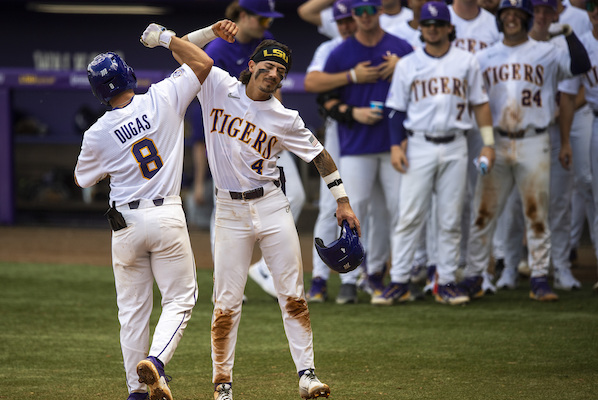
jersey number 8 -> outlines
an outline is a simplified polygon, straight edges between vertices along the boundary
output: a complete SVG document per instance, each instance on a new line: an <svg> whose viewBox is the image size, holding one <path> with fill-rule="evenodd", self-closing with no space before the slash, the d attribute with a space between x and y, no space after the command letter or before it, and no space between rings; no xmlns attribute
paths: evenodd
<svg viewBox="0 0 598 400"><path fill-rule="evenodd" d="M131 151L139 165L143 177L149 180L163 167L163 161L159 155L154 143L151 139L145 138L138 141L132 145Z"/></svg>

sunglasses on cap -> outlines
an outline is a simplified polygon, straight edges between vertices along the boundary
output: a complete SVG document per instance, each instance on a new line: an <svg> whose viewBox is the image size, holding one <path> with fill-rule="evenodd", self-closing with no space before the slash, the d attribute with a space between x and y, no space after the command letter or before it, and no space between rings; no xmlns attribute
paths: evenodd
<svg viewBox="0 0 598 400"><path fill-rule="evenodd" d="M257 14L247 11L248 14L253 17L256 17L258 21L259 25L265 28L269 28L272 25L274 18L269 17L261 16Z"/></svg>
<svg viewBox="0 0 598 400"><path fill-rule="evenodd" d="M360 6L353 9L354 14L359 17L363 15L364 13L368 15L372 16L376 14L378 10L375 6L367 5L365 6Z"/></svg>
<svg viewBox="0 0 598 400"><path fill-rule="evenodd" d="M420 25L424 27L436 26L439 27L445 27L450 25L449 22L440 20L435 20L431 19L429 20L425 20L420 22Z"/></svg>
<svg viewBox="0 0 598 400"><path fill-rule="evenodd" d="M598 7L598 1L594 0L594 1L587 0L589 1L586 1L585 8L587 11L592 12Z"/></svg>

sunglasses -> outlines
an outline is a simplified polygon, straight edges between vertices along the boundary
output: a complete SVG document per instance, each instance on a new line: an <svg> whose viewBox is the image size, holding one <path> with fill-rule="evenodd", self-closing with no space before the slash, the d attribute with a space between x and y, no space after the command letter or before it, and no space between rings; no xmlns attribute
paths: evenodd
<svg viewBox="0 0 598 400"><path fill-rule="evenodd" d="M598 1L586 1L585 9L590 12L593 12L596 8L598 5Z"/></svg>
<svg viewBox="0 0 598 400"><path fill-rule="evenodd" d="M354 14L359 17L361 17L364 13L368 15L372 16L376 14L378 10L375 6L367 5L369 6L360 6L353 9Z"/></svg>
<svg viewBox="0 0 598 400"><path fill-rule="evenodd" d="M450 25L449 22L445 21L437 20L425 20L420 22L420 25L424 27L436 26L439 27L445 27Z"/></svg>
<svg viewBox="0 0 598 400"><path fill-rule="evenodd" d="M274 19L270 17L265 17L254 13L248 12L249 15L253 17L257 18L259 25L265 28L269 28L272 24Z"/></svg>

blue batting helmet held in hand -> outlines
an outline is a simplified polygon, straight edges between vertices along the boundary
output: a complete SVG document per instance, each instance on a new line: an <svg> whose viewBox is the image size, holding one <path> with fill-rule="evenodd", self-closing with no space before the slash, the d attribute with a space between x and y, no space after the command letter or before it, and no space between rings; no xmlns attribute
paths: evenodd
<svg viewBox="0 0 598 400"><path fill-rule="evenodd" d="M347 221L343 219L341 233L338 239L326 246L320 238L315 238L315 247L320 257L328 267L337 272L342 273L346 273L355 269L363 262L365 255L364 248L355 229L351 229Z"/></svg>
<svg viewBox="0 0 598 400"><path fill-rule="evenodd" d="M99 99L102 104L108 105L111 98L124 91L130 89L135 89L137 86L137 79L132 68L127 65L122 58L115 53L111 52L106 52L98 55L90 62L87 68L88 79L90 83L94 96Z"/></svg>
<svg viewBox="0 0 598 400"><path fill-rule="evenodd" d="M509 8L518 9L522 11L527 14L526 27L527 31L530 31L533 25L534 14L532 0L501 0L496 16L497 25L499 32L503 32L503 24L500 18L501 14L504 10Z"/></svg>

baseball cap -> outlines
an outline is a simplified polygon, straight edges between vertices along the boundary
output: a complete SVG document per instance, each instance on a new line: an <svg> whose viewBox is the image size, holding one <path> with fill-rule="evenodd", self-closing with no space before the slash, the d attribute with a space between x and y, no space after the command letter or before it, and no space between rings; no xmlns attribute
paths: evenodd
<svg viewBox="0 0 598 400"><path fill-rule="evenodd" d="M381 0L354 0L351 5L351 9L354 9L358 7L365 6L372 6L379 7L383 6Z"/></svg>
<svg viewBox="0 0 598 400"><path fill-rule="evenodd" d="M283 14L275 11L275 0L239 0L239 6L257 15L265 17L273 18L277 18L284 17Z"/></svg>
<svg viewBox="0 0 598 400"><path fill-rule="evenodd" d="M557 10L557 4L556 0L532 0L532 4L534 7L537 6L544 6L549 7L555 11Z"/></svg>
<svg viewBox="0 0 598 400"><path fill-rule="evenodd" d="M352 16L351 12L351 8L352 0L337 0L333 5L333 12L334 20L337 21L342 19L347 18Z"/></svg>
<svg viewBox="0 0 598 400"><path fill-rule="evenodd" d="M446 3L438 1L431 1L426 3L422 7L420 17L420 22L428 20L447 21L445 22L451 23L450 13Z"/></svg>

